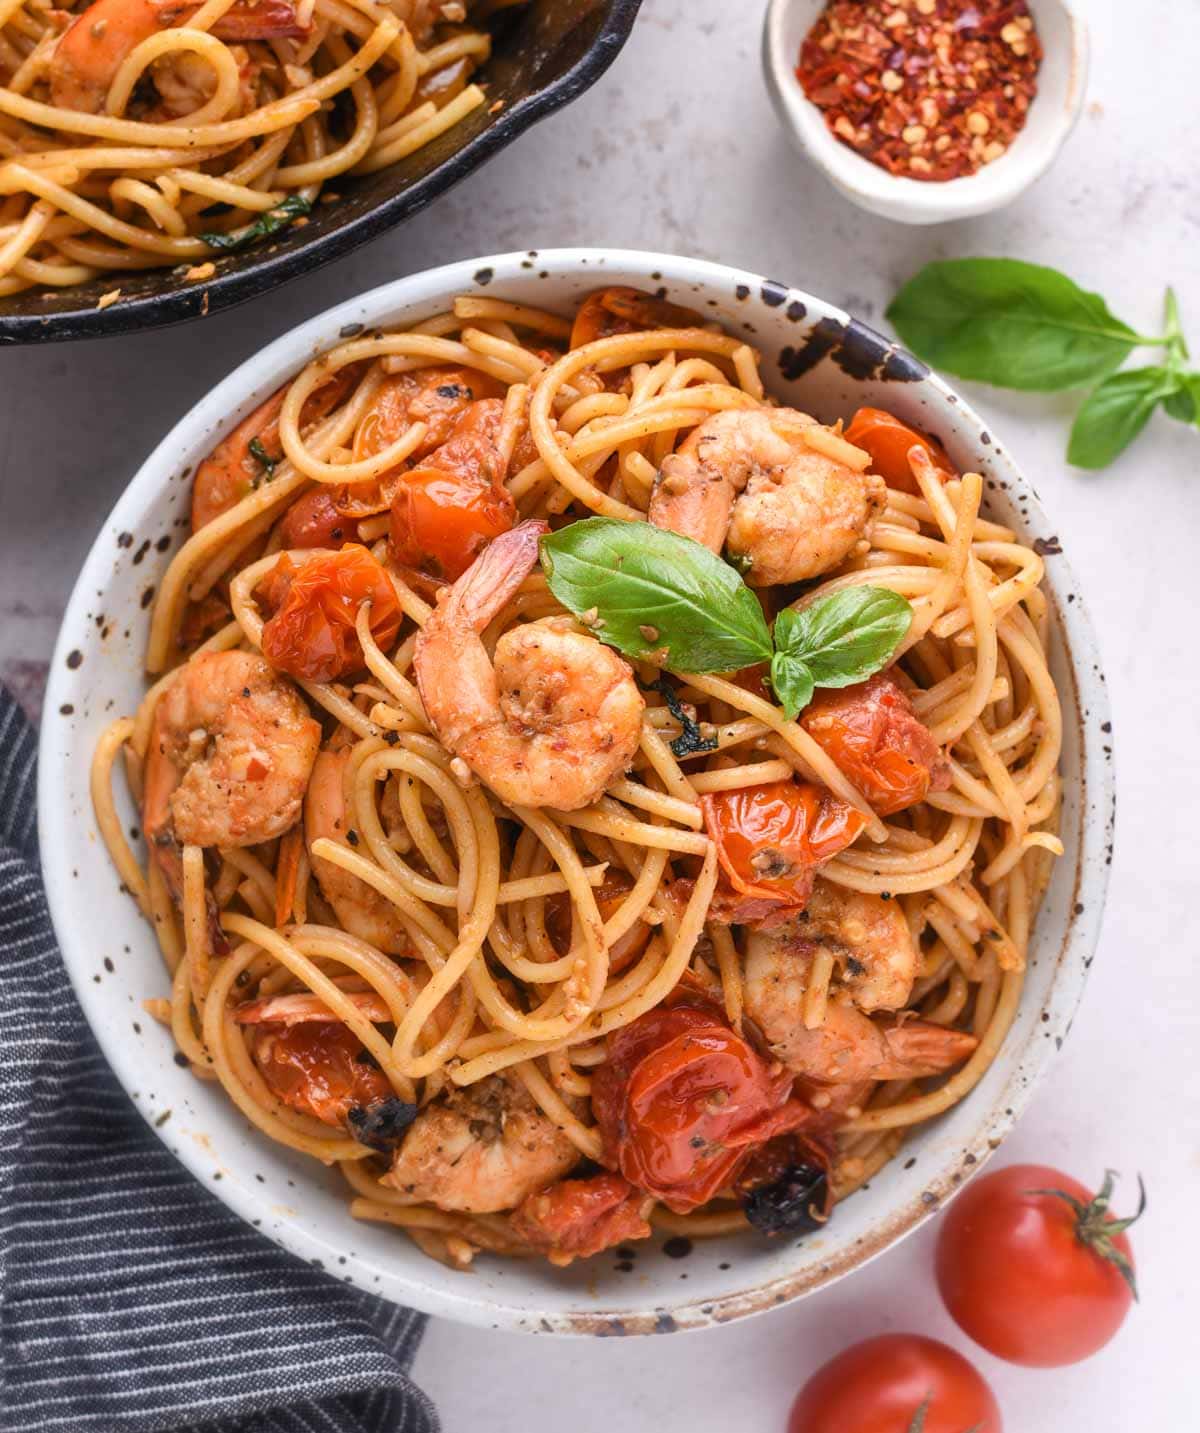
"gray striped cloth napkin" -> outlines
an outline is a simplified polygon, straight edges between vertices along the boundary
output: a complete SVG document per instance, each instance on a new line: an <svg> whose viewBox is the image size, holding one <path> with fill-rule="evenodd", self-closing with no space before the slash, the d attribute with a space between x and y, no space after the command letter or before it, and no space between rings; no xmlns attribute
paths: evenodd
<svg viewBox="0 0 1200 1433"><path fill-rule="evenodd" d="M168 1433L438 1433L435 1408L407 1376L425 1321L417 1315L356 1291L284 1253L225 1209L183 1169L149 1131L103 1062L69 985L51 928L37 859L34 810L35 746L32 729L10 695L0 686L0 1427L7 1433Z"/></svg>

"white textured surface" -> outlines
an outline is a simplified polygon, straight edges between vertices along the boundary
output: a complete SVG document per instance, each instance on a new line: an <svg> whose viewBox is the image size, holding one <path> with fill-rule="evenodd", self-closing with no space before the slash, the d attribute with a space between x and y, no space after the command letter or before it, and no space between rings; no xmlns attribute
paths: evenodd
<svg viewBox="0 0 1200 1433"><path fill-rule="evenodd" d="M892 291L928 258L977 253L1010 254L1056 264L1105 294L1116 312L1147 333L1156 328L1163 284L1174 280L1200 351L1200 191L1192 136L1200 8L1173 0L1092 0L1093 66L1087 111L1055 168L1007 212L921 233L862 215L797 160L776 127L757 67L760 6L748 0L648 0L629 46L600 85L403 230L259 304L172 331L78 347L0 352L0 674L34 694L75 572L103 516L148 449L199 393L253 349L301 319L386 278L448 259L509 248L585 242L654 247L725 260L798 283L876 322ZM1194 970L1200 950L1193 913L1200 866L1191 816L1200 800L1200 763L1195 736L1200 437L1160 416L1125 460L1102 476L1073 473L1062 461L1071 398L1038 399L978 390L972 395L1038 487L1087 594L1106 658L1114 710L1121 811L1107 927L1080 1018L1055 1070L999 1159L1050 1159L1089 1179L1109 1164L1146 1174L1152 1209L1136 1235L1144 1297L1116 1344L1091 1363L1056 1373L1016 1370L979 1355L1004 1407L1009 1433L1142 1429L1174 1433L1195 1427L1194 1371L1200 1263L1190 1231L1200 1173L1200 1003ZM931 1289L932 1230L924 1232L816 1300L713 1333L630 1342L559 1343L431 1325L416 1371L443 1410L447 1433L562 1433L696 1429L781 1430L791 1393L818 1363L849 1341L888 1328L912 1327L961 1344Z"/></svg>

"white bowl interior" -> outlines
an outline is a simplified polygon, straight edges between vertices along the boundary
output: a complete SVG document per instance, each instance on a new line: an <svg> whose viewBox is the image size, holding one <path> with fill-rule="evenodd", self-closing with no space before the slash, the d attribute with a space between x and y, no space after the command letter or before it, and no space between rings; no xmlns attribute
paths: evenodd
<svg viewBox="0 0 1200 1433"><path fill-rule="evenodd" d="M891 175L831 135L822 112L808 100L795 74L802 42L825 6L825 0L771 0L764 28L764 68L769 90L782 123L797 144L843 194L868 210L908 223L933 223L987 212L1011 201L1049 167L1078 117L1086 82L1087 46L1085 25L1066 0L1027 0L1045 51L1038 77L1038 92L1023 128L1005 154L973 175L952 181L928 183Z"/></svg>
<svg viewBox="0 0 1200 1433"><path fill-rule="evenodd" d="M1057 626L1051 663L1065 704L1063 856L1040 914L1018 1022L982 1084L947 1116L915 1133L902 1155L838 1210L827 1231L799 1242L766 1242L749 1237L697 1243L686 1258L666 1256L661 1237L638 1245L631 1272L618 1270L615 1252L562 1271L534 1262L481 1258L471 1274L454 1274L426 1258L397 1231L351 1219L342 1178L251 1130L223 1093L177 1066L170 1034L142 1012L142 1000L168 989L155 941L117 880L96 829L89 797L89 763L95 740L114 716L134 711L145 685L141 667L151 594L187 527L190 470L224 432L313 355L356 327L407 324L446 309L451 295L475 290L568 312L581 295L602 283L633 283L699 309L761 348L765 381L778 398L830 420L873 402L938 434L958 464L981 469L988 480L987 510L1031 539L1055 533L1028 485L967 405L904 353L820 300L747 273L687 259L604 250L572 250L491 257L403 279L333 309L267 347L199 402L144 463L96 540L69 604L51 669L42 737L39 793L42 850L52 913L68 969L88 1019L121 1083L165 1143L215 1194L280 1245L365 1289L442 1316L496 1327L578 1333L667 1331L727 1320L797 1297L847 1272L917 1225L987 1158L1028 1098L1031 1086L1069 1027L1096 940L1106 880L1112 792L1103 731L1109 716L1095 643L1064 557L1051 556L1047 583ZM133 828L137 815L123 800L125 822Z"/></svg>

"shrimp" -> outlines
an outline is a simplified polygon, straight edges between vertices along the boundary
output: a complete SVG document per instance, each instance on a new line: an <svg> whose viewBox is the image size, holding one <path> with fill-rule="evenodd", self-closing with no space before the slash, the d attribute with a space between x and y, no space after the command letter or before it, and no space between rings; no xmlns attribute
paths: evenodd
<svg viewBox="0 0 1200 1433"><path fill-rule="evenodd" d="M644 703L629 667L616 653L562 619L514 627L499 637L493 666L480 635L516 592L537 561L538 540L547 525L532 519L497 537L455 584L439 593L438 605L417 638L413 665L425 711L443 745L463 760L504 803L572 811L592 804L632 760L639 741Z"/></svg>
<svg viewBox="0 0 1200 1433"><path fill-rule="evenodd" d="M236 1022L245 1025L279 1024L286 1027L301 1024L336 1022L336 1018L321 998L307 991L273 996L241 1004L234 1012ZM346 997L358 1010L375 1023L389 1023L393 1018L385 1001L374 991L347 991Z"/></svg>
<svg viewBox="0 0 1200 1433"><path fill-rule="evenodd" d="M103 111L111 84L126 58L138 45L161 30L183 24L201 7L173 0L98 0L77 14L57 42L48 70L52 102L57 106L92 114ZM293 0L240 0L212 26L211 34L225 41L245 41L302 36L308 32L299 22ZM189 69L160 85L161 70L156 61L151 70L168 114L186 114L210 97L216 87L209 66L203 66L204 75ZM195 56L180 56L178 60L195 60Z"/></svg>
<svg viewBox="0 0 1200 1433"><path fill-rule="evenodd" d="M314 875L325 898L333 908L339 922L345 930L387 954L400 955L409 953L410 945L396 909L386 898L366 883L329 860L312 854L313 843L321 836L348 847L344 778L349 748L338 751L321 751L314 763L304 802L305 833Z"/></svg>
<svg viewBox="0 0 1200 1433"><path fill-rule="evenodd" d="M146 764L143 807L143 830L174 890L178 891L178 845L238 847L256 845L282 835L297 820L319 744L320 727L291 683L276 674L260 656L238 651L203 653L193 658L166 690L156 706Z"/></svg>
<svg viewBox="0 0 1200 1433"><path fill-rule="evenodd" d="M486 1214L511 1209L569 1172L579 1161L579 1152L565 1134L546 1117L517 1080L501 1072L467 1088L450 1090L421 1111L411 1126L391 1168L381 1182L411 1197L414 1203L430 1203L444 1210Z"/></svg>
<svg viewBox="0 0 1200 1433"><path fill-rule="evenodd" d="M835 958L840 989L863 1011L902 1009L910 997L918 961L918 951L900 903L871 894L851 891L818 877L806 907L789 925L794 945L802 946L808 955L823 947Z"/></svg>
<svg viewBox="0 0 1200 1433"><path fill-rule="evenodd" d="M919 953L899 904L870 894L848 891L818 878L806 909L784 927L771 932L751 931L746 957L746 1008L776 1054L797 1073L819 1082L838 1083L908 1077L937 1072L961 1060L975 1047L974 1037L916 1021L877 1026L864 1012L901 1009L910 998ZM803 1017L807 984L814 956L822 949L833 956L837 972L823 1026L807 1030Z"/></svg>
<svg viewBox="0 0 1200 1433"><path fill-rule="evenodd" d="M805 440L806 431L833 436L810 416L787 408L719 411L693 430L677 452L664 459L654 485L647 517L657 526L691 537L718 554L724 545L733 557L750 562L746 580L753 587L793 583L824 573L855 551L869 534L874 517L886 504L887 487L882 478L846 465Z"/></svg>
<svg viewBox="0 0 1200 1433"><path fill-rule="evenodd" d="M194 533L234 506L270 475L283 456L279 438L279 419L290 384L285 384L227 434L198 466L193 483L191 515L192 529ZM358 381L362 367L352 363L327 378L307 397L298 420L302 432L337 408Z"/></svg>

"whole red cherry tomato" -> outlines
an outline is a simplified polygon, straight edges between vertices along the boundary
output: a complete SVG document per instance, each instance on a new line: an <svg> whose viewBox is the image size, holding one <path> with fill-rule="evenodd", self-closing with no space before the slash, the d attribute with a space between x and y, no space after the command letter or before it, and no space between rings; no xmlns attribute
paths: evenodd
<svg viewBox="0 0 1200 1433"><path fill-rule="evenodd" d="M1115 1176L1109 1171L1098 1194L1051 1167L1015 1165L982 1176L966 1187L942 1217L936 1256L937 1283L950 1314L967 1334L996 1356L1020 1364L1042 1367L1060 1366L1085 1359L1109 1342L1123 1322L1136 1295L1133 1253L1125 1231L1143 1211L1146 1196L1133 1218L1115 1219L1108 1211Z"/></svg>
<svg viewBox="0 0 1200 1433"><path fill-rule="evenodd" d="M812 1113L806 1104L789 1099L793 1079L785 1070L771 1066L730 1028L721 1010L700 996L686 995L670 1005L654 1008L608 1038L608 1059L593 1076L592 1103L608 1156L630 1182L682 1214L703 1203L731 1181L753 1150L774 1136L804 1124Z"/></svg>
<svg viewBox="0 0 1200 1433"><path fill-rule="evenodd" d="M972 1365L953 1349L933 1339L911 1334L889 1334L859 1342L824 1365L801 1390L791 1410L787 1433L919 1433L1003 1433L1000 1412L990 1387Z"/></svg>
<svg viewBox="0 0 1200 1433"><path fill-rule="evenodd" d="M799 721L880 815L893 814L924 799L928 792L949 786L949 767L925 725L916 717L907 694L889 677L878 673L867 681L841 689L819 689Z"/></svg>
<svg viewBox="0 0 1200 1433"><path fill-rule="evenodd" d="M809 898L816 869L858 838L866 823L864 815L820 785L789 780L705 795L701 799L706 829L716 845L724 877L716 905L722 919L744 923L803 907Z"/></svg>
<svg viewBox="0 0 1200 1433"><path fill-rule="evenodd" d="M370 629L378 645L389 646L399 630L402 614L391 581L378 561L360 544L347 544L339 552L314 556L298 566L285 552L259 589L265 601L277 609L263 626L262 654L274 668L300 679L330 683L362 667L363 655L355 627L361 604L370 601Z"/></svg>
<svg viewBox="0 0 1200 1433"><path fill-rule="evenodd" d="M886 411L870 407L862 407L856 411L844 434L848 441L869 453L872 459L871 470L881 476L890 487L913 494L919 494L920 489L912 474L907 455L913 445L923 447L936 469L946 477L955 477L957 473L941 445L930 437L902 422Z"/></svg>

